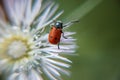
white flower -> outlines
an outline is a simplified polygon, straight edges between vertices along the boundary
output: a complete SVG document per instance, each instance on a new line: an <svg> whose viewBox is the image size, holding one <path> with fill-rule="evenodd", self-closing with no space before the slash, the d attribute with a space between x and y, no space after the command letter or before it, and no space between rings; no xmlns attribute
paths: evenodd
<svg viewBox="0 0 120 80"><path fill-rule="evenodd" d="M70 67L69 63L71 63L71 61L63 56L67 55L65 54L70 54L74 53L75 47L75 40L70 36L75 33L73 32L65 32L65 37L66 35L67 39L61 38L60 45L60 49L58 49L57 45L50 44L48 41L48 35L49 33L45 27L49 29L49 24L58 18L63 12L63 11L60 12L55 15L54 14L59 6L53 2L49 0L48 1L36 0L2 0L4 1L5 9L9 18L10 22L9 23L4 20L2 19L4 18L0 18L0 72L4 72L4 73L9 75L9 77L7 77L7 80L43 80L41 73L42 74L46 74L50 80L61 80L61 74L65 74L68 75L71 73L66 69Z"/></svg>

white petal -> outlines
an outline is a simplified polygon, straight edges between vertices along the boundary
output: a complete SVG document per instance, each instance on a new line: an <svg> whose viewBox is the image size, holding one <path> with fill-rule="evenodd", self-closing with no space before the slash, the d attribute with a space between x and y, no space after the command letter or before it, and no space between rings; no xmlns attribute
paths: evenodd
<svg viewBox="0 0 120 80"><path fill-rule="evenodd" d="M46 75L51 79L49 80L57 80L45 67L43 67L43 70Z"/></svg>
<svg viewBox="0 0 120 80"><path fill-rule="evenodd" d="M42 25L43 27L48 25L54 21L55 19L56 21L58 17L62 14L63 14L64 11L59 12L57 15L56 15L50 20L45 23Z"/></svg>
<svg viewBox="0 0 120 80"><path fill-rule="evenodd" d="M12 24L19 25L20 25L20 20L19 22L18 15L16 13L14 9L15 7L14 8L15 3L14 5L14 0L4 0L5 7L8 14L6 15L8 15L10 20L12 20L10 21L14 23Z"/></svg>
<svg viewBox="0 0 120 80"><path fill-rule="evenodd" d="M47 41L48 37L48 33L44 34L46 35L41 35L41 37L39 38L35 38L38 39L34 42L37 43L40 41Z"/></svg>
<svg viewBox="0 0 120 80"><path fill-rule="evenodd" d="M15 62L12 70L15 71L19 69L20 68L20 64L17 60L17 62Z"/></svg>
<svg viewBox="0 0 120 80"><path fill-rule="evenodd" d="M41 26L45 23L46 19L48 16L52 7L54 4L52 4L48 7L47 7L43 14L40 16L39 21L40 21L38 25L37 26L37 30L41 29L43 26Z"/></svg>
<svg viewBox="0 0 120 80"><path fill-rule="evenodd" d="M18 80L29 80L26 74L24 73L26 72L21 72L18 77Z"/></svg>
<svg viewBox="0 0 120 80"><path fill-rule="evenodd" d="M3 70L8 69L9 68L7 63L9 62L9 59L1 59L0 62L0 71Z"/></svg>
<svg viewBox="0 0 120 80"><path fill-rule="evenodd" d="M32 69L30 73L29 74L29 80L43 80L41 76L40 77L40 73L39 75L35 70Z"/></svg>
<svg viewBox="0 0 120 80"><path fill-rule="evenodd" d="M14 0L14 4L13 2L14 8L14 12L18 18L20 23L24 20L25 9L27 1L28 0Z"/></svg>
<svg viewBox="0 0 120 80"><path fill-rule="evenodd" d="M61 76L59 72L53 68L49 66L46 66L46 69L54 76L58 78Z"/></svg>
<svg viewBox="0 0 120 80"><path fill-rule="evenodd" d="M77 40L75 39L68 39L70 38L67 39L61 38L61 43L69 44L67 43L72 44Z"/></svg>
<svg viewBox="0 0 120 80"><path fill-rule="evenodd" d="M69 76L70 74L70 72L66 70L55 65L51 63L47 62L46 64L51 67L55 69L61 73L61 74L65 74Z"/></svg>
<svg viewBox="0 0 120 80"><path fill-rule="evenodd" d="M75 32L64 32L65 35L68 36L75 34L77 33Z"/></svg>
<svg viewBox="0 0 120 80"><path fill-rule="evenodd" d="M31 12L32 4L32 0L26 0L28 1L27 4L26 12L25 16L26 14L25 22L29 23L28 19L31 17L31 15L30 17L32 10Z"/></svg>
<svg viewBox="0 0 120 80"><path fill-rule="evenodd" d="M26 16L25 21L26 25L30 25L33 21L35 18L39 13L41 6L42 0L36 0L32 8L32 0L28 0L28 2L26 12Z"/></svg>
<svg viewBox="0 0 120 80"><path fill-rule="evenodd" d="M17 80L19 75L19 73L12 73L8 78L8 80Z"/></svg>
<svg viewBox="0 0 120 80"><path fill-rule="evenodd" d="M66 49L65 50L67 49L68 50L77 48L76 47L76 45L71 45L73 44L69 45L62 45L64 44L60 45L60 49L64 49L62 50ZM55 45L55 47L56 47L56 46Z"/></svg>
<svg viewBox="0 0 120 80"><path fill-rule="evenodd" d="M33 6L32 10L31 19L34 19L38 14L40 10L41 6L42 0L36 0ZM32 21L31 20L31 22L32 22Z"/></svg>
<svg viewBox="0 0 120 80"><path fill-rule="evenodd" d="M63 61L72 63L73 62L68 59L61 56L57 56L59 55L55 56L52 58L63 60Z"/></svg>
<svg viewBox="0 0 120 80"><path fill-rule="evenodd" d="M49 14L47 18L46 17L46 21L50 19L51 19L51 18L53 15L57 10L58 9L58 5L56 5L58 4L54 5L52 9L51 9Z"/></svg>
<svg viewBox="0 0 120 80"><path fill-rule="evenodd" d="M50 59L46 58L48 59L45 59L46 61L59 66L69 68L71 66L68 64L60 62Z"/></svg>

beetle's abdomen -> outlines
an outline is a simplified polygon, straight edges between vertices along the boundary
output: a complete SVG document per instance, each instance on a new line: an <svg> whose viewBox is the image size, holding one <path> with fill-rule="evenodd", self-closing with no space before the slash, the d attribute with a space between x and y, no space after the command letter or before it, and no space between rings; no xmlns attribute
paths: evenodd
<svg viewBox="0 0 120 80"><path fill-rule="evenodd" d="M52 28L49 34L48 39L51 44L58 44L60 41L62 31L63 30L55 27L52 27Z"/></svg>

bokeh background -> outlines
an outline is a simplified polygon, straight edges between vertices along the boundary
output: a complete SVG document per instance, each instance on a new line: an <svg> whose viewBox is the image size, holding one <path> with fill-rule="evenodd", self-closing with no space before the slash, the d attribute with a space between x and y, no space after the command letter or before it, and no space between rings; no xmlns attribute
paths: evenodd
<svg viewBox="0 0 120 80"><path fill-rule="evenodd" d="M76 45L77 43L78 47L76 51L76 54L78 54L78 56L73 56L69 57L73 62L72 66L69 70L73 73L72 74L69 78L65 76L63 80L120 80L120 0L102 0L103 1L99 2L101 0L92 0L91 1L91 3L81 9L82 5L83 5L88 1L90 1L90 0L57 0L60 4L60 9L64 9L64 14L59 18L64 21L66 20L68 21L76 18L80 18L80 22L76 24L75 24L67 30L76 32L75 36L74 36L77 40ZM95 1L98 2L97 6L96 4ZM95 5L91 8L89 8L93 5ZM2 78L0 78L0 80L2 80Z"/></svg>
<svg viewBox="0 0 120 80"><path fill-rule="evenodd" d="M120 0L103 0L100 2L99 1L101 0L92 0L91 1L90 5L87 5L87 7L82 9L79 8L86 3L84 2L90 1L90 0L60 0L60 8L65 10L64 14L61 17L61 19L67 18L69 16L70 18L80 18L80 22L72 26L69 30L71 31L75 31L76 33L77 34L73 37L77 38L77 43L78 47L76 52L79 56L70 57L71 60L72 58L73 63L71 68L70 70L72 71L72 75L70 78L66 78L63 80L120 80ZM95 1L98 1L100 3L93 8L90 10L86 11L84 10L89 9L89 6L94 5L95 5Z"/></svg>

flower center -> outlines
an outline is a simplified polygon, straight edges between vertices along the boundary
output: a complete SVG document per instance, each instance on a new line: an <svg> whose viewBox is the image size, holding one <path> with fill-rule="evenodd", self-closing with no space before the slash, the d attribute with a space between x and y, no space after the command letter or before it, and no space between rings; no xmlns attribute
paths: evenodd
<svg viewBox="0 0 120 80"><path fill-rule="evenodd" d="M25 55L27 51L28 50L26 45L24 45L26 44L21 41L13 41L8 47L7 54L14 58L19 58Z"/></svg>
<svg viewBox="0 0 120 80"><path fill-rule="evenodd" d="M29 57L29 52L31 51L31 47L33 44L30 40L30 36L24 35L25 36L21 35L13 35L10 37L8 37L3 40L3 42L0 42L1 46L0 44L0 58L8 58L12 60L17 59L21 59L25 57Z"/></svg>

